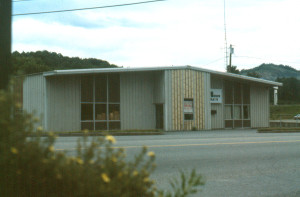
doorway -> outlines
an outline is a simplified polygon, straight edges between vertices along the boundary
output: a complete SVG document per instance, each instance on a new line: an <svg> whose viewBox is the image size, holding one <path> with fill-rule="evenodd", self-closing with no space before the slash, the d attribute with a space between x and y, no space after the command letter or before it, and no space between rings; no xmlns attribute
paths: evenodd
<svg viewBox="0 0 300 197"><path fill-rule="evenodd" d="M163 119L164 115L163 104L156 104L155 107L156 105L155 109L156 107L156 129L164 129L164 117Z"/></svg>

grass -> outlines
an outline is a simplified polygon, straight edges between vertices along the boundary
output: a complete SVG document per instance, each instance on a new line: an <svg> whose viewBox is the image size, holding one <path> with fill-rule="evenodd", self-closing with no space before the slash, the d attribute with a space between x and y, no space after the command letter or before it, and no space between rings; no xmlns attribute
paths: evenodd
<svg viewBox="0 0 300 197"><path fill-rule="evenodd" d="M289 128L285 127L287 128L281 127L283 128L277 127L271 127L269 128L261 128L256 131L259 133L291 133L300 132L300 128Z"/></svg>
<svg viewBox="0 0 300 197"><path fill-rule="evenodd" d="M148 135L163 134L163 131L161 130L109 130L111 131L103 130L98 130L94 131L88 131L88 135L93 136L113 135ZM54 134L60 136L82 136L84 133L84 131L62 131L60 132L51 132ZM48 136L50 132L43 131L41 132L36 132L31 134L31 136Z"/></svg>
<svg viewBox="0 0 300 197"><path fill-rule="evenodd" d="M289 119L293 119L293 118L296 114L300 114L300 105L276 105L278 106L271 105L270 108L270 119L272 120Z"/></svg>

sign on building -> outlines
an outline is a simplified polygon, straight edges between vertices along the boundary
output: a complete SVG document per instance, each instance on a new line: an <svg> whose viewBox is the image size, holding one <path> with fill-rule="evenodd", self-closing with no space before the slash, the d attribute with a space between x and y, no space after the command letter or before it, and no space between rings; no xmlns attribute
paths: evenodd
<svg viewBox="0 0 300 197"><path fill-rule="evenodd" d="M193 113L193 100L191 99L184 99L184 113Z"/></svg>
<svg viewBox="0 0 300 197"><path fill-rule="evenodd" d="M222 89L211 89L211 100L210 98L211 103L222 103Z"/></svg>

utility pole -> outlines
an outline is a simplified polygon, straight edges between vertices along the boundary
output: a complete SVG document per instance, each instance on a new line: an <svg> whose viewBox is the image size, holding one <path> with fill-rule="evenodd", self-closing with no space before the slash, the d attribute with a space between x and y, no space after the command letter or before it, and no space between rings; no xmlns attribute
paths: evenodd
<svg viewBox="0 0 300 197"><path fill-rule="evenodd" d="M234 53L234 49L232 45L230 43L230 52L229 63L230 69L232 65L232 54Z"/></svg>
<svg viewBox="0 0 300 197"><path fill-rule="evenodd" d="M0 90L7 90L8 88L9 79L11 72L12 68L11 67L11 30L12 4L12 0L0 0Z"/></svg>

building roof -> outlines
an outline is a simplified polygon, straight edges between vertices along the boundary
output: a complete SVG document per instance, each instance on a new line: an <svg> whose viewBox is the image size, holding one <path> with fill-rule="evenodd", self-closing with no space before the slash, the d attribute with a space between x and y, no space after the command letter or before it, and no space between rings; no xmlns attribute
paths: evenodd
<svg viewBox="0 0 300 197"><path fill-rule="evenodd" d="M45 72L44 71L43 76L47 77L52 76L72 75L83 74L87 74L104 73L108 73L135 72L155 71L172 70L177 70L188 69L193 70L210 73L218 76L231 78L244 80L258 83L262 83L267 85L276 86L282 86L282 83L272 81L263 79L246 76L242 75L224 72L216 71L211 70L198 67L186 66L171 66L169 67L152 67L130 68L102 68L80 69L57 70Z"/></svg>

